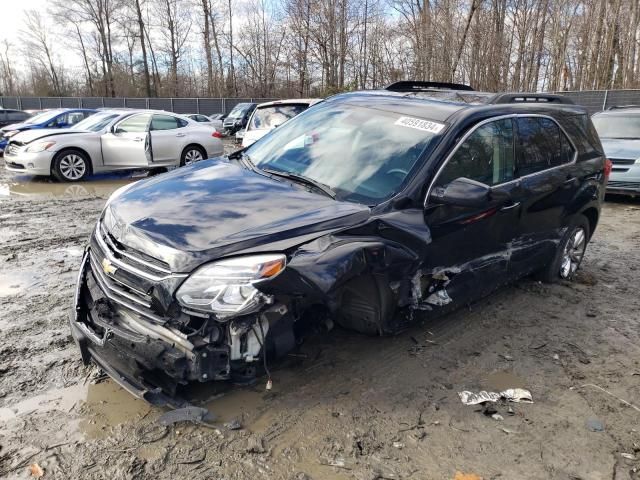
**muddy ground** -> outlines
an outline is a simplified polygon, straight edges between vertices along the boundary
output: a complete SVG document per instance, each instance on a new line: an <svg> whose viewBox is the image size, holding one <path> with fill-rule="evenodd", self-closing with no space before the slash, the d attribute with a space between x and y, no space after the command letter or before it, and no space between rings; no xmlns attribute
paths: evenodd
<svg viewBox="0 0 640 480"><path fill-rule="evenodd" d="M243 427L237 431L184 423L165 428L156 421L164 410L149 407L82 364L67 327L68 310L81 252L109 192L133 177L105 176L82 185L63 185L26 177L14 177L0 170L0 478L30 478L30 465L38 463L47 479L453 479L457 473L475 474L484 479L640 479L640 398L640 201L620 199L605 204L601 221L576 282L545 286L527 278L466 309L433 322L419 324L394 338L372 338L337 329L309 340L293 355L273 368L274 390L266 392L262 381L252 388L199 387L191 392L194 403L206 406L218 416L218 425L237 419ZM508 387L525 387L532 392L534 404L495 404L502 421L484 414L481 408L461 404L457 393L462 390L497 390Z"/></svg>

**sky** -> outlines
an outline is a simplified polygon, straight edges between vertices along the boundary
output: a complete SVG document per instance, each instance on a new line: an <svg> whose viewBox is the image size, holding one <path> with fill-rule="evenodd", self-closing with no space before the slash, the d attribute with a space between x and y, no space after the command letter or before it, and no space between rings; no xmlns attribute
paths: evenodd
<svg viewBox="0 0 640 480"><path fill-rule="evenodd" d="M47 0L0 0L0 40L8 39L12 41L23 27L23 15L25 10L36 9L45 12L48 4Z"/></svg>

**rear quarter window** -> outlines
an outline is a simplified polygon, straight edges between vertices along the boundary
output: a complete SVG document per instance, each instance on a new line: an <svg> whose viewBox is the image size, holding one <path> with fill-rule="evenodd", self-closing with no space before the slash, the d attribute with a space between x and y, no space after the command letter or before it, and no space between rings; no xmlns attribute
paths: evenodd
<svg viewBox="0 0 640 480"><path fill-rule="evenodd" d="M548 118L538 117L522 117L516 119L517 131L517 158L516 162L518 176L525 176L568 163L573 160L575 152L574 148L556 122Z"/></svg>

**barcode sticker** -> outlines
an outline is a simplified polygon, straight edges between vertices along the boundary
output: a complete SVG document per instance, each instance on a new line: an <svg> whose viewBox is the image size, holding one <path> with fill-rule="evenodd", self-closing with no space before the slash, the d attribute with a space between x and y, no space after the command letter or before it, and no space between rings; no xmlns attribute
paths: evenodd
<svg viewBox="0 0 640 480"><path fill-rule="evenodd" d="M411 117L406 117L402 116L394 123L397 125L416 129L436 134L440 133L444 129L445 125L443 124L427 120Z"/></svg>

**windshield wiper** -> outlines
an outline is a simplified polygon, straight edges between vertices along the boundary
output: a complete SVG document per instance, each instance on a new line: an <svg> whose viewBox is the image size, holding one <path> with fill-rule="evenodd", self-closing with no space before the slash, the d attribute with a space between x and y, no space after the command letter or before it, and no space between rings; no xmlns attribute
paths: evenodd
<svg viewBox="0 0 640 480"><path fill-rule="evenodd" d="M313 187L333 199L337 196L336 192L326 185L310 178L299 174L270 169L266 168L261 168L263 172L302 183Z"/></svg>

